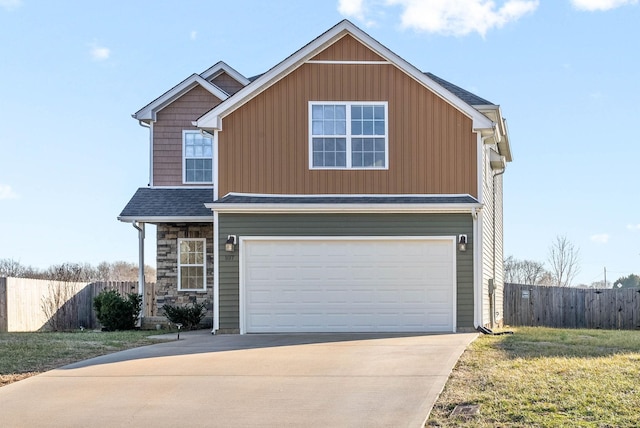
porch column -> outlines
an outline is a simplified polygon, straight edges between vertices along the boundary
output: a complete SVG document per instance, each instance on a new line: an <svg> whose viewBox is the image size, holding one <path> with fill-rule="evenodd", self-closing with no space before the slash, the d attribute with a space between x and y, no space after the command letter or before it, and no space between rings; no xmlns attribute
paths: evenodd
<svg viewBox="0 0 640 428"><path fill-rule="evenodd" d="M139 263L138 276L138 293L141 297L142 308L140 316L137 322L137 326L140 327L142 326L142 322L145 315L146 307L145 285L144 266L144 250L145 228L145 223L132 222L133 226L138 230L139 252L139 258L138 265Z"/></svg>

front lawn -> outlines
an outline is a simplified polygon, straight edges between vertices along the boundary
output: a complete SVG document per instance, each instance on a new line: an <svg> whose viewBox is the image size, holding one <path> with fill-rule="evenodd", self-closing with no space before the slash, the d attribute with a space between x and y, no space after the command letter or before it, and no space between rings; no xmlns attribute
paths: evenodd
<svg viewBox="0 0 640 428"><path fill-rule="evenodd" d="M148 338L153 332L143 331L99 332L89 331L80 332L6 333L0 333L0 387L4 385L74 362L122 350L159 342Z"/></svg>
<svg viewBox="0 0 640 428"><path fill-rule="evenodd" d="M435 406L426 426L456 427L461 426L488 427L556 427L560 426L583 427L640 427L640 331L579 330L540 328L517 328L514 335L479 337L463 354ZM471 417L449 417L458 404L480 404L480 415Z"/></svg>

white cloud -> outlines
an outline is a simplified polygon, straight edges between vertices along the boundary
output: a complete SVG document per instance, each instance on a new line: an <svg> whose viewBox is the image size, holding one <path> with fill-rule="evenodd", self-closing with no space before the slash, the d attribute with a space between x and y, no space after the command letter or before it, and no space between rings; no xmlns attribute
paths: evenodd
<svg viewBox="0 0 640 428"><path fill-rule="evenodd" d="M638 0L571 0L573 7L579 10L590 11L604 11L616 8L627 5L633 5L638 3Z"/></svg>
<svg viewBox="0 0 640 428"><path fill-rule="evenodd" d="M93 44L92 46L91 44L90 54L93 59L97 61L102 61L107 60L110 56L110 49L106 47L100 46Z"/></svg>
<svg viewBox="0 0 640 428"><path fill-rule="evenodd" d="M640 224L628 224L626 228L632 231L640 231Z"/></svg>
<svg viewBox="0 0 640 428"><path fill-rule="evenodd" d="M338 5L338 9L339 13L345 16L349 17L353 17L361 20L364 19L364 7L363 0L339 0Z"/></svg>
<svg viewBox="0 0 640 428"><path fill-rule="evenodd" d="M18 196L9 185L1 184L0 185L0 200L16 199Z"/></svg>
<svg viewBox="0 0 640 428"><path fill-rule="evenodd" d="M22 0L0 0L0 7L1 7L7 10L13 10L21 6L22 4Z"/></svg>
<svg viewBox="0 0 640 428"><path fill-rule="evenodd" d="M190 39L192 40L196 40L197 38L197 31L193 30L190 33Z"/></svg>
<svg viewBox="0 0 640 428"><path fill-rule="evenodd" d="M590 239L592 241L600 244L604 244L607 243L610 237L610 235L605 233L601 234L596 234L591 236Z"/></svg>
<svg viewBox="0 0 640 428"><path fill-rule="evenodd" d="M535 11L539 4L539 0L509 0L496 7L496 2L488 0L434 0L426 2L421 0L386 0L389 5L399 5L404 8L401 18L403 27L423 31L445 35L463 36L475 32L484 37L487 31L494 28L499 28L512 21L516 21L526 14Z"/></svg>
<svg viewBox="0 0 640 428"><path fill-rule="evenodd" d="M526 14L535 11L539 4L539 0L503 0L499 2L487 0L344 0L339 0L338 11L343 15L364 21L373 9L399 7L401 11L401 23L402 27L436 34L462 36L475 32L484 37L488 30L501 27L512 21L516 21ZM372 25L374 21L368 21L367 25Z"/></svg>

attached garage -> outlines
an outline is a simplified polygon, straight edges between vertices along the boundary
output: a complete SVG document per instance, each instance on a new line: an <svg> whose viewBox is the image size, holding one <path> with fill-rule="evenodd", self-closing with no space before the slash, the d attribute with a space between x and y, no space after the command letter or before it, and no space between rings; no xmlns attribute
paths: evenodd
<svg viewBox="0 0 640 428"><path fill-rule="evenodd" d="M456 330L456 261L455 238L451 236L372 237L368 236L304 237L245 236L240 239L239 293L240 333L308 332L451 332Z"/></svg>

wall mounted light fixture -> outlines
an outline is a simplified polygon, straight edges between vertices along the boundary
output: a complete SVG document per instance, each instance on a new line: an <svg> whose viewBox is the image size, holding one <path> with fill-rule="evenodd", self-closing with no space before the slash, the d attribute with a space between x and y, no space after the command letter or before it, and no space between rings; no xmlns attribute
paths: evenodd
<svg viewBox="0 0 640 428"><path fill-rule="evenodd" d="M233 252L235 251L236 235L228 235L228 238L225 244L225 251L229 252Z"/></svg>
<svg viewBox="0 0 640 428"><path fill-rule="evenodd" d="M460 234L458 238L458 242L457 246L459 251L461 252L465 252L467 248L467 235L465 234Z"/></svg>

